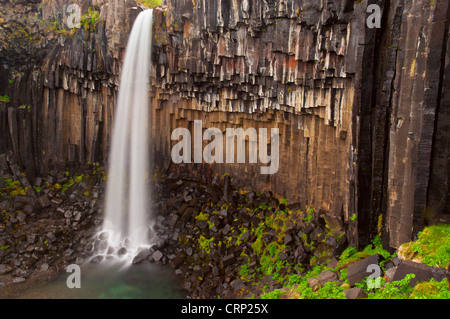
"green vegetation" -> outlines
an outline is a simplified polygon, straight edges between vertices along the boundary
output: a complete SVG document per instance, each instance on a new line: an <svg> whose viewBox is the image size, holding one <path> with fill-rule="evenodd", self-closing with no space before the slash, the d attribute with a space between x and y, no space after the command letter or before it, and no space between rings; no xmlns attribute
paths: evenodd
<svg viewBox="0 0 450 319"><path fill-rule="evenodd" d="M13 198L19 195L26 195L27 189L29 188L23 188L20 182L21 181L15 181L12 179L7 179L3 178L1 179L7 183L7 185L5 188L1 188L0 191L3 193L8 194L10 198Z"/></svg>
<svg viewBox="0 0 450 319"><path fill-rule="evenodd" d="M95 10L91 7L89 7L87 12L86 12L81 16L79 25L69 30L62 26L62 23L56 17L47 22L47 24L45 20L41 20L42 23L46 23L49 30L65 36L70 37L74 35L78 27L82 26L86 31L90 30L95 31L96 24L100 17L100 12L97 10Z"/></svg>
<svg viewBox="0 0 450 319"><path fill-rule="evenodd" d="M416 242L412 242L402 245L399 249L399 251L405 258L410 260L417 259L428 265L438 267L447 267L450 263L450 225L446 225L437 225L428 227L418 234L418 239Z"/></svg>
<svg viewBox="0 0 450 319"><path fill-rule="evenodd" d="M369 299L408 299L409 295L413 292L413 288L410 284L410 281L416 276L413 274L409 274L404 278L396 282L386 283L384 278L381 278L381 285L382 289L376 289L374 294L369 294Z"/></svg>
<svg viewBox="0 0 450 319"><path fill-rule="evenodd" d="M75 34L76 28L72 28L71 30L67 30L66 28L60 26L60 22L57 18L53 18L47 24L48 29L51 31L55 32L64 36L69 37ZM40 22L45 23L45 19Z"/></svg>
<svg viewBox="0 0 450 319"><path fill-rule="evenodd" d="M378 236L374 239L372 244L365 247L362 251L358 251L355 247L347 247L341 255L338 262L339 266L343 267L348 265L354 262L373 255L378 254L382 256L386 260L390 259L394 257L394 255L391 255L388 251L384 250L382 246L382 239ZM384 265L384 261L379 264L383 267Z"/></svg>
<svg viewBox="0 0 450 319"><path fill-rule="evenodd" d="M198 241L199 246L203 249L202 250L208 254L210 253L210 243L215 239L213 238L208 239L201 235Z"/></svg>
<svg viewBox="0 0 450 319"><path fill-rule="evenodd" d="M26 109L29 113L31 110L31 106L29 105L23 105L19 106L19 109Z"/></svg>
<svg viewBox="0 0 450 319"><path fill-rule="evenodd" d="M261 299L280 299L286 292L279 290L274 290L274 291L267 293L261 296Z"/></svg>
<svg viewBox="0 0 450 319"><path fill-rule="evenodd" d="M329 269L325 266L316 266L303 276L293 275L288 276L287 284L283 288L261 295L262 299L294 298L301 299L324 299L328 298L337 299L341 299L345 298L344 290L351 288L347 280L347 266L351 263L375 254L379 254L383 256L385 260L389 260L395 256L386 251L382 247L380 237L376 237L371 245L360 251L352 247L348 247L341 255L338 260L338 266L334 269ZM368 288L365 281L356 285L356 287L361 288L367 293L369 299L450 299L450 293L447 279L443 279L440 283L433 279L427 282L418 283L415 287L410 286L410 281L416 276L409 273L406 277L399 281L388 283L385 278L380 278L380 288ZM404 245L415 256L422 254L424 261L427 260L430 265L440 266L448 264L450 253L448 249L449 240L448 240L450 225L439 225L429 227L419 234L418 241L409 243ZM315 277L325 270L332 270L339 274L339 280L335 282L330 282L321 287L314 289L309 286L308 279ZM379 265L384 269L384 262Z"/></svg>
<svg viewBox="0 0 450 319"><path fill-rule="evenodd" d="M5 96L0 96L0 103L9 103L10 101L10 97L7 95L3 95Z"/></svg>
<svg viewBox="0 0 450 319"><path fill-rule="evenodd" d="M148 8L153 8L157 6L161 5L162 1L163 0L137 0L137 3L142 5Z"/></svg>
<svg viewBox="0 0 450 319"><path fill-rule="evenodd" d="M98 21L100 16L100 12L96 10L94 10L90 7L89 7L87 12L82 15L80 22L81 24L87 32L88 29L95 30L95 26L97 21Z"/></svg>
<svg viewBox="0 0 450 319"><path fill-rule="evenodd" d="M450 299L450 293L447 280L443 280L439 282L433 279L428 282L424 282L417 285L409 296L409 298L414 299Z"/></svg>
<svg viewBox="0 0 450 319"><path fill-rule="evenodd" d="M198 235L193 238L180 237L180 241L184 246L199 246L204 253L202 263L208 263L209 254L216 252L222 255L224 250L239 252L242 262L238 270L239 277L248 284L257 284L265 277L271 274L274 281L281 284L294 284L300 282L298 274L310 267L309 260L304 265L288 259L289 249L285 240L294 240L289 235L297 222L303 222L306 226L312 221L317 212L312 208L308 208L306 212L299 210L293 210L281 205L282 210L277 208L279 204L284 205L288 202L282 198L277 204L269 203L261 204L257 207L249 208L246 200L236 208L251 215L256 222L245 226L241 224L239 219L235 219L228 224L232 225L223 237L210 237L206 230L202 231L196 225L194 229ZM210 230L214 225L214 216L218 215L220 210L230 210L228 203L219 203L216 207L212 202L206 211L198 212L194 217L197 222L204 221L208 224ZM326 225L326 231L313 240L305 232L301 236L302 244L310 249L315 250L315 246L324 245L328 237L332 236L339 239L341 235ZM321 255L312 258L312 264L317 264L320 257L322 264L328 257L329 251L323 250ZM234 193L245 195L247 191L238 191ZM263 194L254 194L259 197ZM196 264L201 263L197 260Z"/></svg>
<svg viewBox="0 0 450 319"><path fill-rule="evenodd" d="M383 249L381 235L383 216L378 217L378 234L371 243L361 250L351 247L346 248L337 259L337 266L331 269L326 266L333 256L334 246L328 242L340 242L345 233L340 227L333 228L327 222L327 218L318 215L314 208L310 207L303 211L299 209L291 209L294 205L286 207L287 199L253 198L254 207L246 201L248 192L234 190L233 195L239 197L238 201L233 203L222 200L217 203L208 203L200 211L194 211L193 235L180 235L179 240L184 247L199 247L199 253L185 256L187 264L197 265L220 264L220 257L231 256L234 274L251 290L239 292L243 295L261 290L262 295L256 296L264 299L295 298L304 299L346 299L344 291L351 288L347 278L347 267L352 263L376 254L382 255L381 268L385 274L385 264L397 255ZM387 282L387 277L379 278L380 288L370 288L365 280L355 286L363 289L370 299L449 298L447 281L437 282L432 280L425 283L419 283L414 289L410 284L413 274L399 281L392 283ZM417 242L404 245L404 253L413 258L420 258L429 265L443 267L450 263L450 254L449 225L428 227L420 233ZM316 277L326 270L336 272L337 280L311 288L309 279ZM292 258L294 240L304 248L305 259ZM269 291L271 285L262 283L271 275L271 280L283 288ZM225 227L219 231L212 230L215 222ZM224 261L220 271L231 271ZM357 221L357 215L353 214L348 220ZM200 271L196 271L200 279L204 276ZM308 230L312 222L315 226L313 230ZM264 194L253 194L258 198ZM208 230L204 222L210 226Z"/></svg>

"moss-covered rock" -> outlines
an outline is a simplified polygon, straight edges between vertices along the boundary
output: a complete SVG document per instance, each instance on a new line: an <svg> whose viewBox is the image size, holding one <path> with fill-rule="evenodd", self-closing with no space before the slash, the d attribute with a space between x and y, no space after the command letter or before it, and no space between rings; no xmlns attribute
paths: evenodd
<svg viewBox="0 0 450 319"><path fill-rule="evenodd" d="M436 225L428 227L418 234L418 241L406 243L399 247L398 252L399 257L404 260L410 260L416 262L422 262L430 266L437 267L447 267L450 263L450 225L446 224Z"/></svg>

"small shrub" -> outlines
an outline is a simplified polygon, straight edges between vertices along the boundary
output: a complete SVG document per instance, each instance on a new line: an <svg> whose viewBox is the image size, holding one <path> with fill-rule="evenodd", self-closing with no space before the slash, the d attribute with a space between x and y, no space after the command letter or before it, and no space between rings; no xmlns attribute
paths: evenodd
<svg viewBox="0 0 450 319"><path fill-rule="evenodd" d="M5 96L0 96L0 103L9 103L10 101L10 97L7 95L3 95Z"/></svg>

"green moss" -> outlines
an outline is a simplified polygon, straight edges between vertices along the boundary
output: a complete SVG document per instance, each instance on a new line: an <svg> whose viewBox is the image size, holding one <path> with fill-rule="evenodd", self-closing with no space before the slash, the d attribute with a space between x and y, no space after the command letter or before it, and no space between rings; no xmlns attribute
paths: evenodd
<svg viewBox="0 0 450 319"><path fill-rule="evenodd" d="M7 183L7 187L2 189L5 193L9 194L9 198L13 198L19 195L26 195L28 188L26 188L24 189L21 184L20 181L14 181L11 179L4 179L3 177L3 180Z"/></svg>
<svg viewBox="0 0 450 319"><path fill-rule="evenodd" d="M369 299L407 299L412 292L414 288L410 285L410 281L416 276L413 274L407 274L403 280L390 283L386 283L384 278L381 278L381 289L375 289L375 292L373 294L369 294Z"/></svg>
<svg viewBox="0 0 450 319"><path fill-rule="evenodd" d="M418 283L409 297L411 299L450 299L450 292L447 279L443 279L440 283L434 279L432 279L428 282Z"/></svg>
<svg viewBox="0 0 450 319"><path fill-rule="evenodd" d="M3 95L5 96L0 96L0 103L9 103L10 101L10 97L7 95Z"/></svg>
<svg viewBox="0 0 450 319"><path fill-rule="evenodd" d="M89 29L93 31L95 30L95 28L96 24L99 19L100 15L100 12L89 7L87 12L83 14L80 20L81 25L83 26L86 31Z"/></svg>
<svg viewBox="0 0 450 319"><path fill-rule="evenodd" d="M163 0L137 0L137 3L142 5L148 8L153 8L157 6L161 5L162 1Z"/></svg>
<svg viewBox="0 0 450 319"><path fill-rule="evenodd" d="M201 235L198 240L199 247L207 254L209 254L211 250L210 245L210 243L215 239L212 237L209 239L208 239L202 235Z"/></svg>
<svg viewBox="0 0 450 319"><path fill-rule="evenodd" d="M198 221L209 221L209 216L206 212L202 212L200 213L194 218Z"/></svg>
<svg viewBox="0 0 450 319"><path fill-rule="evenodd" d="M286 261L279 259L279 253L283 252L286 247L285 245L281 245L276 242L271 242L265 249L260 259L261 271L266 275L270 275L275 274L279 271L286 265Z"/></svg>
<svg viewBox="0 0 450 319"><path fill-rule="evenodd" d="M69 188L74 185L74 181L73 178L70 178L69 181L61 186L61 191L63 192L67 190Z"/></svg>
<svg viewBox="0 0 450 319"><path fill-rule="evenodd" d="M398 250L408 259L421 259L423 263L431 266L440 267L447 267L450 263L450 225L446 225L437 225L428 227L418 234L418 240L415 242L408 243L401 246Z"/></svg>
<svg viewBox="0 0 450 319"><path fill-rule="evenodd" d="M370 245L366 246L364 250L360 251L353 247L346 248L339 258L338 265L341 267L347 266L347 265L357 261L364 258L377 254L381 255L386 260L390 259L394 256L387 251L382 248L382 242L381 237L377 236ZM383 266L385 262L380 262L381 266Z"/></svg>
<svg viewBox="0 0 450 319"><path fill-rule="evenodd" d="M278 299L286 293L285 291L282 291L278 289L273 291L262 295L261 298L262 299Z"/></svg>

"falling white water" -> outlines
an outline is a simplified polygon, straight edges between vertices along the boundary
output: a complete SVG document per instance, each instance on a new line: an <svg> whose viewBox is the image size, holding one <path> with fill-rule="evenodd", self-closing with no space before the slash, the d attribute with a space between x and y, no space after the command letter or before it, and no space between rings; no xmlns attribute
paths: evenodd
<svg viewBox="0 0 450 319"><path fill-rule="evenodd" d="M109 233L109 244L117 248L123 245L130 252L134 251L140 246L149 245L149 231L151 223L149 208L150 194L148 185L149 167L149 140L148 119L150 74L153 10L146 10L139 14L132 28L127 45L124 63L123 65L113 130L111 151L109 159L109 173L106 197L104 231Z"/></svg>

